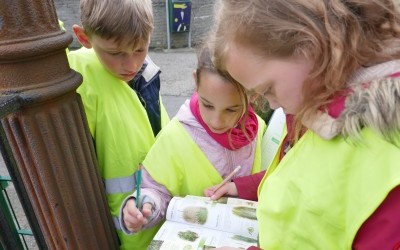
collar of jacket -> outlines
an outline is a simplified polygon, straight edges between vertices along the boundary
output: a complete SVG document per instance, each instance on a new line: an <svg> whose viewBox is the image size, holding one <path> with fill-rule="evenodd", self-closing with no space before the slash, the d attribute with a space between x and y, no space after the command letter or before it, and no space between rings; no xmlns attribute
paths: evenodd
<svg viewBox="0 0 400 250"><path fill-rule="evenodd" d="M303 121L304 125L322 138L329 140L339 135L349 138L359 138L359 133L363 127L368 127L380 134L387 140L393 142L399 140L400 124L400 76L395 73L400 73L400 60L394 60L366 68L362 68L355 73L349 80L349 88L351 91L345 99L344 108L337 118L332 116L325 112L319 111L313 118Z"/></svg>

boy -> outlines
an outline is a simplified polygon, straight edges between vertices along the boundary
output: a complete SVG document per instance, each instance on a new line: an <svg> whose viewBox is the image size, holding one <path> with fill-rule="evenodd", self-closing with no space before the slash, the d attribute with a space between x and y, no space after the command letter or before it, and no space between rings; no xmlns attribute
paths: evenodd
<svg viewBox="0 0 400 250"><path fill-rule="evenodd" d="M108 202L121 243L121 249L145 249L158 228L130 236L125 236L120 230L120 226L118 222L119 208L125 197L133 192L135 185L134 173L154 142L155 136L163 126L170 120L160 100L159 92L160 88L159 69L150 59L147 55L150 37L153 27L153 17L151 0L81 0L81 17L82 27L74 24L73 31L84 48L68 53L70 67L82 74L83 82L77 91L81 95L88 121L90 131L94 141L100 173L105 185L105 189Z"/></svg>

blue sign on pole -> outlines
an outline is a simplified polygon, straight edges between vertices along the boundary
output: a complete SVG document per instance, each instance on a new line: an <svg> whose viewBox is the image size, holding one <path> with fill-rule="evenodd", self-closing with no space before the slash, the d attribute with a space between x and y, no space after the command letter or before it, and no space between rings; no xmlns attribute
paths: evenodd
<svg viewBox="0 0 400 250"><path fill-rule="evenodd" d="M190 30L191 10L191 2L181 3L183 2L179 3L172 3L172 32L187 32Z"/></svg>

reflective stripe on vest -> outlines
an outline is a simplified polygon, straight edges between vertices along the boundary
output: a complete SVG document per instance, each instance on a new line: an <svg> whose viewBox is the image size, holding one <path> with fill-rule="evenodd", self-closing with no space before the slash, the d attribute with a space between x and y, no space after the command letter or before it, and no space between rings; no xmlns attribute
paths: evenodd
<svg viewBox="0 0 400 250"><path fill-rule="evenodd" d="M122 193L133 192L131 191L135 190L136 184L136 175L137 171L135 173L127 177L114 178L110 179L103 180L105 187L106 193L107 195L111 194Z"/></svg>
<svg viewBox="0 0 400 250"><path fill-rule="evenodd" d="M117 230L122 230L120 225L118 217L113 216L112 218L114 225Z"/></svg>

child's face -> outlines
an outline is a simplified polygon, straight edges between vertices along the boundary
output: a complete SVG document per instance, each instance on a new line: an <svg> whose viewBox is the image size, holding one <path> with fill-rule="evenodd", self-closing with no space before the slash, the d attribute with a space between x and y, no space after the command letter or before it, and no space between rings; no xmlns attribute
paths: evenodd
<svg viewBox="0 0 400 250"><path fill-rule="evenodd" d="M237 123L242 114L243 108L244 108L238 91L232 84L221 78L218 74L203 70L201 73L200 80L197 91L199 96L200 115L212 132L220 134L226 132L230 129L236 126Z"/></svg>
<svg viewBox="0 0 400 250"><path fill-rule="evenodd" d="M95 35L93 35L90 40L91 45L95 51L97 56L107 70L115 76L120 79L127 82L133 79L137 73L141 68L144 62L146 56L148 52L148 44L144 43L138 46L134 50L130 47L126 46L121 48L112 40L107 40Z"/></svg>
<svg viewBox="0 0 400 250"><path fill-rule="evenodd" d="M268 59L262 57L247 47L233 42L226 54L226 68L230 75L240 83L247 89L263 96L267 99L271 108L276 109L282 107L286 114L296 114L302 101L302 90L304 83L310 72L313 66L312 60Z"/></svg>

